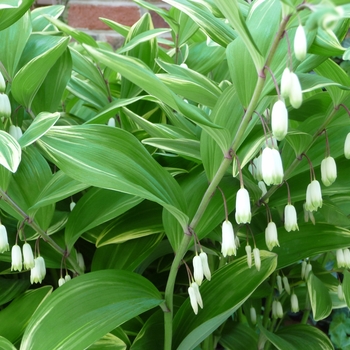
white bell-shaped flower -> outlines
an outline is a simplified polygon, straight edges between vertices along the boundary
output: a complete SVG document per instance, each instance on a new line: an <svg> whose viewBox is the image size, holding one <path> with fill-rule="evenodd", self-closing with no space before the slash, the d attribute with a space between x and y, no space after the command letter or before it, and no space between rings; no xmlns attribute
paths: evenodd
<svg viewBox="0 0 350 350"><path fill-rule="evenodd" d="M264 181L268 186L272 184L273 185L278 185L282 183L284 175L281 157L279 151L273 148L266 147L262 153L262 176Z"/></svg>
<svg viewBox="0 0 350 350"><path fill-rule="evenodd" d="M67 273L64 278L65 278L65 282L67 282L71 280L71 276Z"/></svg>
<svg viewBox="0 0 350 350"><path fill-rule="evenodd" d="M317 180L314 180L308 185L306 193L306 201L305 208L306 210L311 212L313 211L317 211L317 209L322 207L323 200L322 199L322 194L320 184Z"/></svg>
<svg viewBox="0 0 350 350"><path fill-rule="evenodd" d="M291 72L287 66L282 73L281 82L281 93L282 97L286 98L289 97L291 86L291 75L290 77Z"/></svg>
<svg viewBox="0 0 350 350"><path fill-rule="evenodd" d="M111 127L115 127L116 125L116 123L115 118L111 117L108 121L107 125Z"/></svg>
<svg viewBox="0 0 350 350"><path fill-rule="evenodd" d="M277 301L276 304L276 314L277 318L283 318L283 309L282 305L280 301Z"/></svg>
<svg viewBox="0 0 350 350"><path fill-rule="evenodd" d="M193 267L194 271L193 276L196 283L200 286L203 280L204 275L203 272L202 262L200 256L196 255L193 259Z"/></svg>
<svg viewBox="0 0 350 350"><path fill-rule="evenodd" d="M4 78L2 74L1 73L0 71L0 93L4 93L6 88L6 83Z"/></svg>
<svg viewBox="0 0 350 350"><path fill-rule="evenodd" d="M4 253L5 251L9 251L9 245L7 231L5 226L1 224L0 225L0 253Z"/></svg>
<svg viewBox="0 0 350 350"><path fill-rule="evenodd" d="M294 50L295 56L299 61L303 61L305 59L307 51L307 40L304 28L301 24L297 28L294 39Z"/></svg>
<svg viewBox="0 0 350 350"><path fill-rule="evenodd" d="M250 318L253 325L255 325L257 321L257 317L256 310L253 306L250 309Z"/></svg>
<svg viewBox="0 0 350 350"><path fill-rule="evenodd" d="M346 263L345 265L345 259L343 249L337 249L336 252L336 256L337 264L338 268L345 267Z"/></svg>
<svg viewBox="0 0 350 350"><path fill-rule="evenodd" d="M344 259L344 267L350 268L350 250L347 248L346 247L343 251Z"/></svg>
<svg viewBox="0 0 350 350"><path fill-rule="evenodd" d="M17 140L19 140L22 135L22 131L20 127L12 125L10 125L9 130L9 134L15 138Z"/></svg>
<svg viewBox="0 0 350 350"><path fill-rule="evenodd" d="M11 106L10 101L7 94L1 93L0 94L0 117L9 118L10 118L11 114Z"/></svg>
<svg viewBox="0 0 350 350"><path fill-rule="evenodd" d="M339 284L337 290L337 294L340 301L341 299L341 301L345 299L345 297L342 286L343 285Z"/></svg>
<svg viewBox="0 0 350 350"><path fill-rule="evenodd" d="M193 281L188 289L188 291L190 298L190 302L193 310L196 315L198 314L198 304L202 309L203 307L203 302L200 293L198 285L194 282Z"/></svg>
<svg viewBox="0 0 350 350"><path fill-rule="evenodd" d="M322 182L325 186L329 186L334 182L337 177L337 170L336 163L334 159L334 158L329 156L322 160L321 165L321 178Z"/></svg>
<svg viewBox="0 0 350 350"><path fill-rule="evenodd" d="M350 133L348 133L345 140L344 147L344 154L346 159L350 159Z"/></svg>
<svg viewBox="0 0 350 350"><path fill-rule="evenodd" d="M61 277L58 281L58 286L60 287L66 282L65 279L66 278Z"/></svg>
<svg viewBox="0 0 350 350"><path fill-rule="evenodd" d="M297 109L301 106L302 102L302 91L299 79L295 73L291 71L290 77L291 81L290 86L290 94L289 92L290 104L291 104L293 108Z"/></svg>
<svg viewBox="0 0 350 350"><path fill-rule="evenodd" d="M305 260L303 260L301 266L301 279L305 279L305 278L307 263Z"/></svg>
<svg viewBox="0 0 350 350"><path fill-rule="evenodd" d="M23 266L22 265L22 254L21 249L17 244L13 246L11 250L11 271L22 271Z"/></svg>
<svg viewBox="0 0 350 350"><path fill-rule="evenodd" d="M272 222L269 222L267 227L265 230L265 241L268 248L271 251L275 246L279 246L277 230L277 228L274 222L270 221Z"/></svg>
<svg viewBox="0 0 350 350"><path fill-rule="evenodd" d="M203 272L206 279L210 281L211 279L211 273L208 262L208 257L206 253L205 252L201 252L199 255L200 258L202 263Z"/></svg>
<svg viewBox="0 0 350 350"><path fill-rule="evenodd" d="M261 266L261 262L260 253L259 249L255 247L253 250L253 254L254 258L255 266L258 272L259 271L260 271Z"/></svg>
<svg viewBox="0 0 350 350"><path fill-rule="evenodd" d="M76 205L77 204L73 201L71 201L70 204L70 211L72 211Z"/></svg>
<svg viewBox="0 0 350 350"><path fill-rule="evenodd" d="M23 264L25 269L29 269L33 268L35 264L34 259L32 248L29 243L24 243L23 248L22 246L23 258Z"/></svg>
<svg viewBox="0 0 350 350"><path fill-rule="evenodd" d="M252 264L252 250L250 245L248 243L245 248L247 256L247 263L249 268L251 268Z"/></svg>
<svg viewBox="0 0 350 350"><path fill-rule="evenodd" d="M285 206L284 213L284 226L287 232L298 230L299 230L297 222L297 215L296 210L294 206L290 204L288 204Z"/></svg>
<svg viewBox="0 0 350 350"><path fill-rule="evenodd" d="M244 188L240 188L237 193L236 198L236 210L235 217L237 224L248 223L250 223L251 219L251 210L250 199L248 191Z"/></svg>
<svg viewBox="0 0 350 350"><path fill-rule="evenodd" d="M279 275L278 274L276 278L277 288L280 294L283 292L282 277Z"/></svg>
<svg viewBox="0 0 350 350"><path fill-rule="evenodd" d="M283 276L282 282L283 281L284 288L289 295L291 293L291 291L288 279L286 276Z"/></svg>
<svg viewBox="0 0 350 350"><path fill-rule="evenodd" d="M45 262L42 256L38 256L40 257L35 258L35 265L31 270L30 278L31 284L36 283L41 283L44 278L45 278L46 274L46 269Z"/></svg>
<svg viewBox="0 0 350 350"><path fill-rule="evenodd" d="M297 296L294 292L291 296L291 310L294 314L295 313L299 312L299 305Z"/></svg>
<svg viewBox="0 0 350 350"><path fill-rule="evenodd" d="M272 132L275 138L279 141L283 140L287 134L288 130L288 112L284 102L285 101L279 100L273 105L271 116L271 124Z"/></svg>
<svg viewBox="0 0 350 350"><path fill-rule="evenodd" d="M226 220L225 220L222 225L222 246L221 250L224 257L229 256L236 255L236 249L234 233L233 227L230 221Z"/></svg>

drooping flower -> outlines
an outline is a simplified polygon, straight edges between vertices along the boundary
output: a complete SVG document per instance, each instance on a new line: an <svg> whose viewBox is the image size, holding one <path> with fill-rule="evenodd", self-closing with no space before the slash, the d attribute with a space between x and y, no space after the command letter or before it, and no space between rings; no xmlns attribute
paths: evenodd
<svg viewBox="0 0 350 350"><path fill-rule="evenodd" d="M6 83L4 78L2 74L1 73L0 71L0 93L4 93L6 88Z"/></svg>
<svg viewBox="0 0 350 350"><path fill-rule="evenodd" d="M344 259L344 265L345 263L344 267L350 268L350 250L347 248L346 247L343 251Z"/></svg>
<svg viewBox="0 0 350 350"><path fill-rule="evenodd" d="M252 264L252 252L251 247L248 243L245 248L247 256L247 263L249 268L251 268Z"/></svg>
<svg viewBox="0 0 350 350"><path fill-rule="evenodd" d="M345 138L344 149L344 155L346 159L350 159L350 133L348 133L346 139Z"/></svg>
<svg viewBox="0 0 350 350"><path fill-rule="evenodd" d="M210 281L211 279L211 273L208 262L208 257L206 253L202 251L199 255L202 263L203 272L206 279Z"/></svg>
<svg viewBox="0 0 350 350"><path fill-rule="evenodd" d="M307 280L312 270L312 265L310 264L310 260L306 266L305 273L305 280Z"/></svg>
<svg viewBox="0 0 350 350"><path fill-rule="evenodd" d="M81 270L85 271L85 264L83 256L80 252L77 252L77 256L76 254L78 265L81 269Z"/></svg>
<svg viewBox="0 0 350 350"><path fill-rule="evenodd" d="M252 324L255 325L257 320L257 317L255 308L252 306L251 305L250 312L250 316Z"/></svg>
<svg viewBox="0 0 350 350"><path fill-rule="evenodd" d="M272 222L269 222L267 227L265 230L265 241L268 248L271 251L275 246L279 246L277 230L277 228L274 222L270 221Z"/></svg>
<svg viewBox="0 0 350 350"><path fill-rule="evenodd" d="M288 279L286 276L283 276L282 282L283 281L284 288L289 295L291 293L291 291Z"/></svg>
<svg viewBox="0 0 350 350"><path fill-rule="evenodd" d="M222 225L222 246L221 250L224 257L229 256L236 255L236 248L233 227L230 221L226 220L225 220Z"/></svg>
<svg viewBox="0 0 350 350"><path fill-rule="evenodd" d="M116 125L116 123L115 118L111 117L108 121L107 125L111 127L115 127Z"/></svg>
<svg viewBox="0 0 350 350"><path fill-rule="evenodd" d="M5 251L9 251L9 247L7 231L5 226L1 224L0 225L0 253L4 253Z"/></svg>
<svg viewBox="0 0 350 350"><path fill-rule="evenodd" d="M66 278L61 277L58 281L58 286L60 287L66 282L65 279Z"/></svg>
<svg viewBox="0 0 350 350"><path fill-rule="evenodd" d="M286 98L289 97L291 85L291 79L290 75L291 73L288 67L286 67L283 72L282 74L281 81L281 93L282 97Z"/></svg>
<svg viewBox="0 0 350 350"><path fill-rule="evenodd" d="M276 279L277 287L278 290L280 294L283 292L282 279L280 275L277 275Z"/></svg>
<svg viewBox="0 0 350 350"><path fill-rule="evenodd" d="M338 268L345 267L345 260L344 253L342 249L337 249L336 252L336 256L337 264Z"/></svg>
<svg viewBox="0 0 350 350"><path fill-rule="evenodd" d="M23 133L22 132L21 128L17 126L11 125L9 129L9 134L15 138L17 140L19 140L21 137Z"/></svg>
<svg viewBox="0 0 350 350"><path fill-rule="evenodd" d="M301 266L301 279L304 279L305 278L307 263L305 260L303 260Z"/></svg>
<svg viewBox="0 0 350 350"><path fill-rule="evenodd" d="M72 211L76 205L77 204L73 201L71 201L70 204L70 211Z"/></svg>
<svg viewBox="0 0 350 350"><path fill-rule="evenodd" d="M297 296L294 292L291 296L291 310L294 314L295 313L299 312L299 305Z"/></svg>
<svg viewBox="0 0 350 350"><path fill-rule="evenodd" d="M198 314L198 305L202 308L203 308L203 304L199 289L198 285L194 282L193 281L188 289L188 291L190 298L190 302L193 310L196 315Z"/></svg>
<svg viewBox="0 0 350 350"><path fill-rule="evenodd" d="M266 147L262 153L262 176L264 181L268 186L272 184L273 185L277 185L282 183L284 175L283 170L282 162L279 151L273 148Z"/></svg>
<svg viewBox="0 0 350 350"><path fill-rule="evenodd" d="M31 270L30 278L31 284L36 283L41 283L43 279L44 279L46 275L46 271L45 262L42 256L40 256L34 259L35 265Z"/></svg>
<svg viewBox="0 0 350 350"><path fill-rule="evenodd" d="M293 107L293 108L297 109L301 106L302 102L302 91L299 79L297 75L293 72L291 72L290 75L290 81L291 79L290 88L290 94L289 92L290 103Z"/></svg>
<svg viewBox="0 0 350 350"><path fill-rule="evenodd" d="M276 317L279 318L283 318L283 309L282 305L280 301L277 301L276 304Z"/></svg>
<svg viewBox="0 0 350 350"><path fill-rule="evenodd" d="M337 290L337 292L339 300L344 300L345 298L342 286L343 285L339 284Z"/></svg>
<svg viewBox="0 0 350 350"><path fill-rule="evenodd" d="M284 226L287 232L298 230L299 230L297 222L297 215L296 210L294 206L290 204L288 204L285 206L284 215Z"/></svg>
<svg viewBox="0 0 350 350"><path fill-rule="evenodd" d="M319 183L317 180L313 180L308 186L307 188L306 195L306 202L305 206L306 210L311 212L313 211L317 211L317 209L322 207L322 201L323 203L321 188Z"/></svg>
<svg viewBox="0 0 350 350"><path fill-rule="evenodd" d="M325 186L329 186L334 182L337 177L337 170L336 163L334 159L334 158L329 156L322 160L321 165L321 178L322 182Z"/></svg>
<svg viewBox="0 0 350 350"><path fill-rule="evenodd" d="M259 249L255 247L253 250L253 254L254 258L255 266L258 272L259 270L260 272L261 264L260 253Z"/></svg>
<svg viewBox="0 0 350 350"><path fill-rule="evenodd" d="M67 282L71 280L71 276L68 274L66 274L65 277L65 281Z"/></svg>
<svg viewBox="0 0 350 350"><path fill-rule="evenodd" d="M11 106L10 101L7 94L1 93L0 94L0 117L10 118L11 114Z"/></svg>
<svg viewBox="0 0 350 350"><path fill-rule="evenodd" d="M299 61L303 61L305 59L307 51L307 40L304 28L301 24L297 28L294 39L294 50L295 56Z"/></svg>
<svg viewBox="0 0 350 350"><path fill-rule="evenodd" d="M24 243L23 248L22 246L23 258L23 264L25 269L29 269L33 268L35 264L34 261L34 257L33 253L32 248L28 243Z"/></svg>
<svg viewBox="0 0 350 350"><path fill-rule="evenodd" d="M288 130L288 112L284 102L282 100L278 100L273 106L271 116L271 124L272 132L275 138L279 141L283 140L287 134Z"/></svg>
<svg viewBox="0 0 350 350"><path fill-rule="evenodd" d="M22 271L22 254L21 249L17 244L13 246L11 252L11 260L12 262L11 267L11 271Z"/></svg>
<svg viewBox="0 0 350 350"><path fill-rule="evenodd" d="M251 212L250 199L248 191L244 188L240 188L237 193L236 198L236 210L235 217L237 224L246 223L250 223L251 219Z"/></svg>
<svg viewBox="0 0 350 350"><path fill-rule="evenodd" d="M195 255L193 259L193 267L194 271L193 276L196 283L200 286L203 280L203 275L204 277L202 263L200 256L196 255Z"/></svg>

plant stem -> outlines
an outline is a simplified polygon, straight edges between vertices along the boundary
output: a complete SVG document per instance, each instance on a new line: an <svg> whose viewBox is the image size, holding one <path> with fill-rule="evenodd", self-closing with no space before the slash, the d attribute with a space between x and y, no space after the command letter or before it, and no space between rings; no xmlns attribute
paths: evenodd
<svg viewBox="0 0 350 350"><path fill-rule="evenodd" d="M10 205L27 223L30 226L49 244L60 254L64 256L67 252L57 244L45 231L18 206L6 192L0 189L0 198L2 199ZM83 272L76 261L68 256L67 255L67 259L71 265L78 274L82 274Z"/></svg>
<svg viewBox="0 0 350 350"><path fill-rule="evenodd" d="M263 318L262 324L264 328L267 328L268 324L267 324L270 318L269 317L270 312L273 299L274 290L274 286L276 282L277 271L276 273L276 271L271 275L270 282L272 289L272 291L268 297L265 304L265 308Z"/></svg>
<svg viewBox="0 0 350 350"><path fill-rule="evenodd" d="M169 312L164 312L165 331L164 350L171 350L172 344L173 301L173 295L176 277L179 265L185 254L192 237L191 236L191 231L194 230L204 213L216 189L226 172L226 171L230 164L232 159L224 157L224 158L216 173L203 196L202 200L189 226L189 230L184 235L171 267L165 291L165 301ZM265 62L258 73L258 77L254 92L244 116L237 131L231 147L227 154L231 150L236 151L244 139L244 134L261 97L266 78L265 72L266 68L270 64L287 25L290 16L286 16L281 23L278 31L272 44L268 55Z"/></svg>

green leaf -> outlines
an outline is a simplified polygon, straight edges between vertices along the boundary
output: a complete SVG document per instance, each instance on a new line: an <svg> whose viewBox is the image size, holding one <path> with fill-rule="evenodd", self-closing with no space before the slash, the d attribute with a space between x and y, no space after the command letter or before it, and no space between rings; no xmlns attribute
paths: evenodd
<svg viewBox="0 0 350 350"><path fill-rule="evenodd" d="M163 239L163 234L153 234L151 235L126 241L121 244L111 244L99 247L95 253L92 262L92 271L107 269L119 269L131 271L135 271L140 264L151 255L151 254Z"/></svg>
<svg viewBox="0 0 350 350"><path fill-rule="evenodd" d="M297 350L285 340L277 335L265 329L263 326L259 325L259 328L262 334L279 350Z"/></svg>
<svg viewBox="0 0 350 350"><path fill-rule="evenodd" d="M61 117L59 112L54 113L43 112L37 115L37 116L26 131L18 141L22 149L26 147L33 143L47 132L57 121Z"/></svg>
<svg viewBox="0 0 350 350"><path fill-rule="evenodd" d="M330 340L326 334L317 328L312 326L308 324L297 324L293 325L279 329L276 333L278 336L288 342L295 350L302 349L316 349L332 350L333 346ZM284 350L285 348L281 348Z"/></svg>
<svg viewBox="0 0 350 350"><path fill-rule="evenodd" d="M90 350L125 350L127 349L127 345L120 339L114 335L110 333L108 333L92 345L87 348Z"/></svg>
<svg viewBox="0 0 350 350"><path fill-rule="evenodd" d="M112 29L116 31L116 32L120 34L124 37L126 37L130 29L130 27L121 24L105 18L99 17L100 20Z"/></svg>
<svg viewBox="0 0 350 350"><path fill-rule="evenodd" d="M187 159L192 160L196 162L201 161L200 149L200 145L199 141L186 139L177 139L153 138L148 138L143 140L142 139L142 143L148 145L158 148L171 153L174 153Z"/></svg>
<svg viewBox="0 0 350 350"><path fill-rule="evenodd" d="M222 267L214 273L210 282L206 281L201 285L200 290L204 306L202 310L199 310L198 315L195 315L192 310L188 298L184 303L174 317L174 348L181 350L193 349L197 345L222 324L234 311L238 309L257 287L275 270L277 262L277 255L265 251L261 251L261 268L259 272L254 267L248 268L247 261L245 257L236 260ZM238 283L244 279L245 283Z"/></svg>
<svg viewBox="0 0 350 350"><path fill-rule="evenodd" d="M21 104L27 108L30 108L33 99L51 68L52 68L57 60L64 52L69 42L69 38L62 38L56 45L44 53L34 58L23 67L20 70L13 79L11 92L16 100Z"/></svg>
<svg viewBox="0 0 350 350"><path fill-rule="evenodd" d="M89 185L73 179L67 175L63 171L59 171L54 174L52 178L42 190L37 198L35 204L33 204L32 209L38 208L47 205L55 203L61 200L69 197L74 194L86 189Z"/></svg>
<svg viewBox="0 0 350 350"><path fill-rule="evenodd" d="M4 30L0 31L0 60L4 66L8 74L11 79L14 77L19 61L23 51L31 32L31 26L30 17L28 13L20 19L15 23ZM0 12L0 28L2 23L1 16L1 9Z"/></svg>
<svg viewBox="0 0 350 350"><path fill-rule="evenodd" d="M47 155L69 176L81 182L97 187L111 189L154 201L162 205L178 219L184 229L186 228L188 219L185 213L185 201L180 189L176 182L167 171L160 166L141 145L135 137L123 130L102 125L80 125L82 126L54 127L44 136L38 142ZM109 156L113 153L113 157Z"/></svg>
<svg viewBox="0 0 350 350"><path fill-rule="evenodd" d="M245 22L240 11L239 5L237 0L233 0L232 2L228 2L225 0L215 0L215 2L218 6L221 11L229 21L233 27L238 33L244 44L247 48L252 59L254 63L257 72L262 68L263 62L264 64L264 59L259 51Z"/></svg>
<svg viewBox="0 0 350 350"><path fill-rule="evenodd" d="M51 16L46 15L45 18L58 28L60 30L73 38L78 42L82 44L86 44L94 47L98 47L97 43L96 42L92 37L85 33L69 26L63 22Z"/></svg>
<svg viewBox="0 0 350 350"><path fill-rule="evenodd" d="M0 278L0 305L6 304L7 303L12 300L16 297L21 294L26 290L27 290L30 285L29 280L14 280L1 277Z"/></svg>
<svg viewBox="0 0 350 350"><path fill-rule="evenodd" d="M44 301L30 320L23 337L20 349L25 350L42 348L51 349L59 348L72 349L84 349L121 324L148 310L162 303L162 299L160 293L148 280L141 276L127 271L105 270L91 273L75 278L53 292L51 296ZM50 338L46 335L50 333Z"/></svg>
<svg viewBox="0 0 350 350"><path fill-rule="evenodd" d="M224 348L228 350L249 349L253 349L257 348L258 342L258 337L254 330L245 324L228 320L223 331L219 341Z"/></svg>
<svg viewBox="0 0 350 350"><path fill-rule="evenodd" d="M345 298L346 303L349 308L350 302L350 272L346 270L344 270L343 273L344 277L343 282L343 291Z"/></svg>
<svg viewBox="0 0 350 350"><path fill-rule="evenodd" d="M348 334L350 334L350 318L344 312L340 312L333 315L331 323L330 322L329 333L330 337L334 345L338 348L345 349L343 350L348 350L348 349L350 345L350 339Z"/></svg>
<svg viewBox="0 0 350 350"><path fill-rule="evenodd" d="M328 288L324 285L322 281L311 272L310 273L307 279L307 284L310 301L313 314L313 318L317 321L321 320L327 317L331 313L332 309L332 303L331 298L329 294Z"/></svg>
<svg viewBox="0 0 350 350"><path fill-rule="evenodd" d="M5 29L13 24L17 21L28 11L32 4L33 4L34 0L24 0L22 1L16 1L17 4L14 6L4 3L0 5L0 31L4 30Z"/></svg>
<svg viewBox="0 0 350 350"><path fill-rule="evenodd" d="M127 194L98 188L92 188L80 199L70 215L66 226L65 235L68 246L72 246L81 235L83 233L93 228L122 214L140 203L143 199Z"/></svg>
<svg viewBox="0 0 350 350"><path fill-rule="evenodd" d="M9 341L5 338L1 336L0 337L0 348L4 350L16 350L16 347Z"/></svg>
<svg viewBox="0 0 350 350"><path fill-rule="evenodd" d="M21 161L21 149L19 143L8 133L0 129L0 164L13 173L16 172Z"/></svg>
<svg viewBox="0 0 350 350"><path fill-rule="evenodd" d="M301 155L308 147L311 143L312 139L312 135L302 132L290 130L286 136L286 141L288 142L295 152L295 154L297 157Z"/></svg>
<svg viewBox="0 0 350 350"><path fill-rule="evenodd" d="M57 19L57 18L61 16L65 8L63 5L51 5L53 6L38 7L31 11L31 17L33 30L34 32L47 31L53 30L54 28L50 22L45 17L45 15L50 16Z"/></svg>
<svg viewBox="0 0 350 350"><path fill-rule="evenodd" d="M24 293L20 296L13 300L11 304L1 311L0 312L0 334L7 339L13 343L19 340L24 332L29 321L32 317L34 312L37 308L48 296L52 290L52 286L46 286L34 290L30 290Z"/></svg>

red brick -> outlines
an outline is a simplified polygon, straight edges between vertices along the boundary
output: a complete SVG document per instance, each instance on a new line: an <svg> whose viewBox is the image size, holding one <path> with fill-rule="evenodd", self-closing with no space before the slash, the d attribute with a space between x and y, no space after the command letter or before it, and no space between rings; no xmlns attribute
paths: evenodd
<svg viewBox="0 0 350 350"><path fill-rule="evenodd" d="M154 27L157 28L168 28L169 26L167 22L160 16L155 12L154 11L150 11L150 13Z"/></svg>
<svg viewBox="0 0 350 350"><path fill-rule="evenodd" d="M111 29L101 21L98 19L101 17L109 19L122 24L130 26L139 20L140 16L140 9L136 6L117 6L97 5L93 5L81 4L78 3L69 5L68 16L68 24L75 28L79 28L99 30Z"/></svg>

